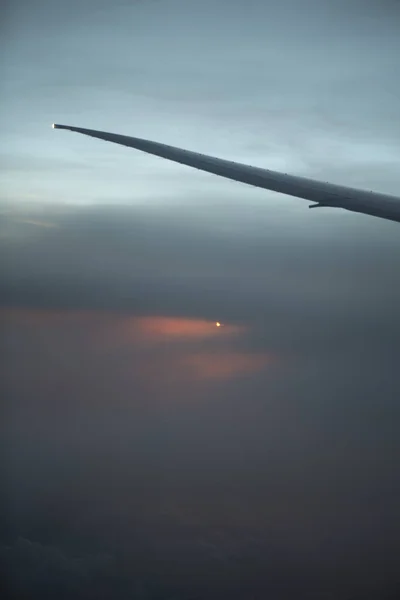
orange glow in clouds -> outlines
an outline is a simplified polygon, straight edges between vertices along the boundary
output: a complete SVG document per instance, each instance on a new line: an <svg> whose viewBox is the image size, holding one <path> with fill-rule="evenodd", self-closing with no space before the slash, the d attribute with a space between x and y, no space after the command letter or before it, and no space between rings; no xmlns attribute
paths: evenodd
<svg viewBox="0 0 400 600"><path fill-rule="evenodd" d="M267 354L248 354L228 350L221 353L195 353L185 356L181 359L181 363L186 373L187 377L201 381L218 380L227 380L233 378L256 373L270 366L276 362L275 358Z"/></svg>
<svg viewBox="0 0 400 600"><path fill-rule="evenodd" d="M224 335L239 334L246 332L246 327L235 325L223 325L219 322L212 322L207 320L173 317L142 317L135 321L139 326L140 333L153 338L164 337L171 339L179 338L187 340L191 339L210 338L215 335L215 327L219 328L224 327Z"/></svg>
<svg viewBox="0 0 400 600"><path fill-rule="evenodd" d="M93 394L100 398L104 394L121 398L130 397L131 384L140 384L147 394L148 402L152 402L153 394L156 399L165 385L174 386L182 395L186 394L184 386L190 383L208 383L226 381L275 368L280 361L274 354L244 350L240 347L242 337L249 333L249 328L241 325L222 324L218 321L173 317L119 315L111 312L4 309L0 311L0 318L8 339L13 340L7 347L7 364L13 364L12 377L8 372L8 382L18 390L21 385L33 390L63 390L63 395L77 397Z"/></svg>

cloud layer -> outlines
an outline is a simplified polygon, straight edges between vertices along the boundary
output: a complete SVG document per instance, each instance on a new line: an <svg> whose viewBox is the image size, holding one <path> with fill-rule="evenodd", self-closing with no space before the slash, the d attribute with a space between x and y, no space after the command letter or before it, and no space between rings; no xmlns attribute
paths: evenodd
<svg viewBox="0 0 400 600"><path fill-rule="evenodd" d="M396 553L398 548L396 468L399 382L396 355L400 340L397 274L399 245L396 225L359 216L357 237L352 226L356 216L299 213L298 229L286 230L284 216L245 208L233 200L228 211L223 196L213 201L147 208L105 207L78 208L50 206L2 208L2 395L5 400L2 436L7 454L7 486L13 509L7 503L2 529L10 542L18 535L62 548L85 548L88 554L108 553L116 557L117 579L153 598L158 593L148 581L156 581L164 593L243 598L249 589L264 594L276 591L284 598L318 589L320 594L336 589L336 597L390 589L397 583ZM168 557L168 568L151 566ZM183 564L190 575L180 586Z"/></svg>
<svg viewBox="0 0 400 600"><path fill-rule="evenodd" d="M400 4L391 0L303 0L262 0L202 1L189 0L68 2L15 0L5 6L1 40L3 89L0 122L0 340L1 452L5 485L0 506L0 559L12 594L34 599L50 592L60 598L218 599L313 598L397 598L399 542L398 434L400 385L398 360L400 342L399 225L330 208L310 212L305 202L235 184L135 152L49 129L52 121L136 135L243 162L398 195L400 150L398 61Z"/></svg>

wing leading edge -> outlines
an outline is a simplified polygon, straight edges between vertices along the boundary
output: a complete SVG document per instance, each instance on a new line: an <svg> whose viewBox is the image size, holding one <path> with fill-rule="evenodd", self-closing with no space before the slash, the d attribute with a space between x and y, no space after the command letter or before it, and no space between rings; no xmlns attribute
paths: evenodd
<svg viewBox="0 0 400 600"><path fill-rule="evenodd" d="M232 180L284 194L304 199L315 203L309 207L335 207L366 214L394 221L400 222L400 197L367 191L314 180L230 161L140 138L65 125L53 124L53 128L68 130L129 147Z"/></svg>

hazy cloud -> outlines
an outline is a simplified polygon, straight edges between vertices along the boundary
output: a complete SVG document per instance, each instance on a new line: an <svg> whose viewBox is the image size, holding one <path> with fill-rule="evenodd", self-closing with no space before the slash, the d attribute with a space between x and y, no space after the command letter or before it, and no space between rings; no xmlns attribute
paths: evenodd
<svg viewBox="0 0 400 600"><path fill-rule="evenodd" d="M24 538L18 538L11 546L0 546L0 561L4 586L3 591L10 597L37 598L53 594L61 598L87 598L96 594L102 594L106 598L110 598L109 579L113 574L114 562L112 557L105 555L70 558L57 548L36 543Z"/></svg>
<svg viewBox="0 0 400 600"><path fill-rule="evenodd" d="M333 209L308 210L306 202L236 184L113 145L49 129L52 121L132 134L236 160L399 195L399 2L370 0L309 0L258 1L223 1L89 2L16 1L8 4L2 26L1 200L0 205L0 346L1 446L5 486L0 508L1 559L14 590L32 598L50 588L57 597L104 597L153 599L184 598L384 598L398 588L399 522L398 460L400 307L398 224Z"/></svg>
<svg viewBox="0 0 400 600"><path fill-rule="evenodd" d="M250 587L290 595L290 590L329 589L360 594L364 586L385 589L396 583L397 511L398 398L400 390L397 359L400 336L396 279L399 250L396 224L334 213L299 212L298 229L284 230L284 216L232 202L229 212L223 198L211 202L137 208L48 206L4 208L2 247L2 395L6 400L2 434L8 458L6 474L14 504L6 532L41 539L47 530L56 546L87 540L91 554L102 548L121 557L117 575L153 598L157 593L149 583L152 562L166 553L172 558L172 581L179 581L184 563L193 577L178 590L161 568L156 574L163 593L236 594L239 599ZM56 228L38 227L35 221L55 223ZM229 572L225 580L219 566L222 560ZM135 567L142 574L133 581L130 574ZM225 542L214 540L218 528ZM352 226L359 219L356 237Z"/></svg>

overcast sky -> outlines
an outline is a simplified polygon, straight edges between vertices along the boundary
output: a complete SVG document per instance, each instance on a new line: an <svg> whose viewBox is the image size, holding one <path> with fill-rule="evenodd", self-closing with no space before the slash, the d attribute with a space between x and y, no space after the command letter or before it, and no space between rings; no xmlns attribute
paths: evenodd
<svg viewBox="0 0 400 600"><path fill-rule="evenodd" d="M397 0L283 0L279 2L255 0L230 0L229 7L221 0L116 0L111 4L105 0L59 3L48 0L6 2L2 41L2 109L1 114L2 196L11 200L67 201L80 203L121 200L138 203L162 192L163 196L191 196L201 185L265 200L275 195L256 192L137 153L49 129L52 121L140 136L270 168L275 168L398 194L398 167L400 156L398 33L400 8ZM284 201L288 210L294 203L275 196L274 203Z"/></svg>
<svg viewBox="0 0 400 600"><path fill-rule="evenodd" d="M67 3L17 0L6 3L1 27L0 196L0 389L2 400L1 448L5 456L6 493L1 506L0 561L12 587L27 598L43 597L44 591L69 598L133 598L232 599L385 598L399 590L399 457L400 241L399 224L335 209L308 210L307 202L231 182L122 147L49 128L56 122L134 135L259 166L400 195L400 3L394 0L235 0L71 1Z"/></svg>

